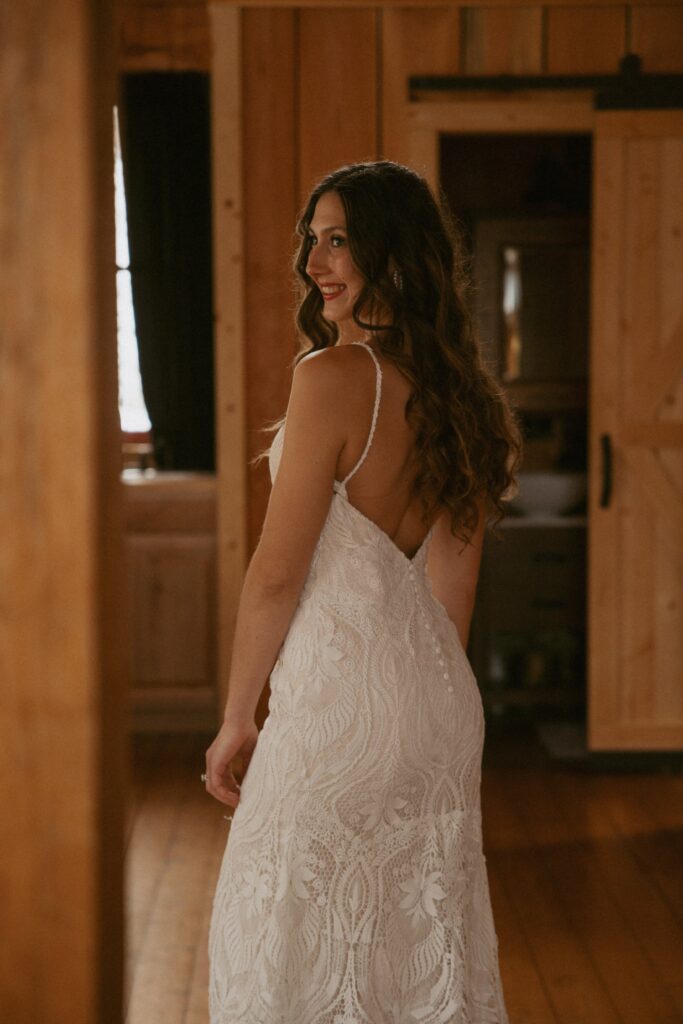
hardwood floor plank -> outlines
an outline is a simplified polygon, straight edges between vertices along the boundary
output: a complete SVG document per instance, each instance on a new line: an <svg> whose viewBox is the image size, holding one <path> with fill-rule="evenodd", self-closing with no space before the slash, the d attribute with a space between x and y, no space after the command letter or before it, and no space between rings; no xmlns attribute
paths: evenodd
<svg viewBox="0 0 683 1024"><path fill-rule="evenodd" d="M557 1024L558 1019L555 1014L533 956L533 952L524 935L518 915L506 893L498 860L501 854L495 851L487 856L489 886L499 944L499 959L507 1010L511 1021L515 1024Z"/></svg>
<svg viewBox="0 0 683 1024"><path fill-rule="evenodd" d="M142 756L137 756L134 763L136 797L127 854L126 956L127 964L125 1005L128 1005L141 950L145 942L153 909L177 825L180 809L178 798L178 785L186 772L187 744L174 743L171 738L154 738L144 745Z"/></svg>
<svg viewBox="0 0 683 1024"><path fill-rule="evenodd" d="M628 844L613 823L604 798L592 777L579 777L564 773L557 778L559 804L566 810L568 818L575 826L579 819L583 818L595 840L592 846L592 855L606 887L625 920L629 922L634 937L675 1006L681 1020L683 1020L683 928L650 875L644 873L633 856Z"/></svg>
<svg viewBox="0 0 683 1024"><path fill-rule="evenodd" d="M220 808L207 798L196 771L197 745L185 747L184 760L174 758L167 766L159 766L161 777L159 787L162 803L168 787L172 787L178 808L171 839L157 868L158 880L154 902L135 966L127 1017L128 1024L183 1024L187 1009L198 949L206 941L203 932L205 899L211 866L215 859L217 820L222 820Z"/></svg>
<svg viewBox="0 0 683 1024"><path fill-rule="evenodd" d="M676 1024L680 1019L676 1007L661 983L632 928L612 895L598 864L593 839L580 834L580 823L572 817L570 805L560 802L556 773L539 774L522 770L508 773L505 782L506 790L517 804L529 835L537 844L573 929L587 951L623 1024Z"/></svg>
<svg viewBox="0 0 683 1024"><path fill-rule="evenodd" d="M555 1015L560 1024L622 1024L593 962L572 924L539 849L525 827L517 803L506 790L505 783L510 770L506 769L487 787L484 813L488 818L487 833L491 838L492 856L495 849L495 864L501 876L506 893L517 913L521 930L531 951Z"/></svg>
<svg viewBox="0 0 683 1024"><path fill-rule="evenodd" d="M637 792L630 777L626 780L608 776L593 779L593 786L601 793L605 803L606 812L620 832L631 854L642 872L657 887L681 926L683 926L683 911L682 860L678 846L670 831L661 829L649 812L642 793Z"/></svg>
<svg viewBox="0 0 683 1024"><path fill-rule="evenodd" d="M207 859L205 867L205 888L203 897L202 916L200 931L200 940L197 946L191 981L190 990L184 1024L208 1024L208 991L209 977L208 938L214 891L229 831L228 823L223 819L223 811L217 807L217 814L212 841L207 851Z"/></svg>
<svg viewBox="0 0 683 1024"><path fill-rule="evenodd" d="M683 777L662 772L631 778L631 792L636 799L660 830L670 832L677 843L683 834Z"/></svg>

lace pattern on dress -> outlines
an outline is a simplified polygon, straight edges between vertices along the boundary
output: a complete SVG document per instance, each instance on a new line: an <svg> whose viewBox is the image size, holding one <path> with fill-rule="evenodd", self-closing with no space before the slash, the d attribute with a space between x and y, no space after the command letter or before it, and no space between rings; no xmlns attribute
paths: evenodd
<svg viewBox="0 0 683 1024"><path fill-rule="evenodd" d="M453 623L432 593L426 569L426 542L411 560L373 523L335 492L295 612L270 676L269 712L241 787L215 895L209 940L211 1024L508 1024L499 970L497 944L482 843L480 799L484 714L478 687ZM282 428L271 446L270 473L275 480L282 448ZM379 376L371 436L379 406Z"/></svg>

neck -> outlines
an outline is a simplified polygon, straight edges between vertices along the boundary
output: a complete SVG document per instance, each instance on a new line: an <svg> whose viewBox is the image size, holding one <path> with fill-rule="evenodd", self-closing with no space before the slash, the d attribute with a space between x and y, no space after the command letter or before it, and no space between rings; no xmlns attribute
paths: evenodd
<svg viewBox="0 0 683 1024"><path fill-rule="evenodd" d="M354 322L349 326L343 325L339 325L339 336L336 345L346 345L360 341L367 342L372 339L368 332L361 329Z"/></svg>

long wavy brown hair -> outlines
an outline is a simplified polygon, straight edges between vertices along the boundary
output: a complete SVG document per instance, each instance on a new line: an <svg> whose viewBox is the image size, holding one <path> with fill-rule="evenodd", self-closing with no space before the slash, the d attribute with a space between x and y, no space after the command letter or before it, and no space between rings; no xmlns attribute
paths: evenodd
<svg viewBox="0 0 683 1024"><path fill-rule="evenodd" d="M301 343L292 366L311 352L335 345L339 336L337 324L324 319L322 293L305 271L311 245L310 226L318 200L325 192L337 191L345 208L350 256L366 282L354 304L353 319L375 341L380 352L395 364L414 386L404 411L415 437L418 471L413 483L413 494L420 499L425 522L430 520L437 509L449 509L452 534L469 543L479 521L478 499L484 498L486 520L493 526L505 516L504 493L513 489L523 446L518 421L501 387L482 361L466 300L469 276L461 242L443 195L437 203L425 180L413 170L388 160L343 166L318 182L296 224L300 242L294 265L301 292L296 317Z"/></svg>

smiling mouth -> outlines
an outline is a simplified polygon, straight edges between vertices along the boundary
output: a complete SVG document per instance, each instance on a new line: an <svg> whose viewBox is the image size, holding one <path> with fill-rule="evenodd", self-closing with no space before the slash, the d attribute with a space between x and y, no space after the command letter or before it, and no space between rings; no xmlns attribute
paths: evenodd
<svg viewBox="0 0 683 1024"><path fill-rule="evenodd" d="M341 295L346 289L346 285L335 285L331 286L320 286L320 288L324 301L332 301Z"/></svg>

